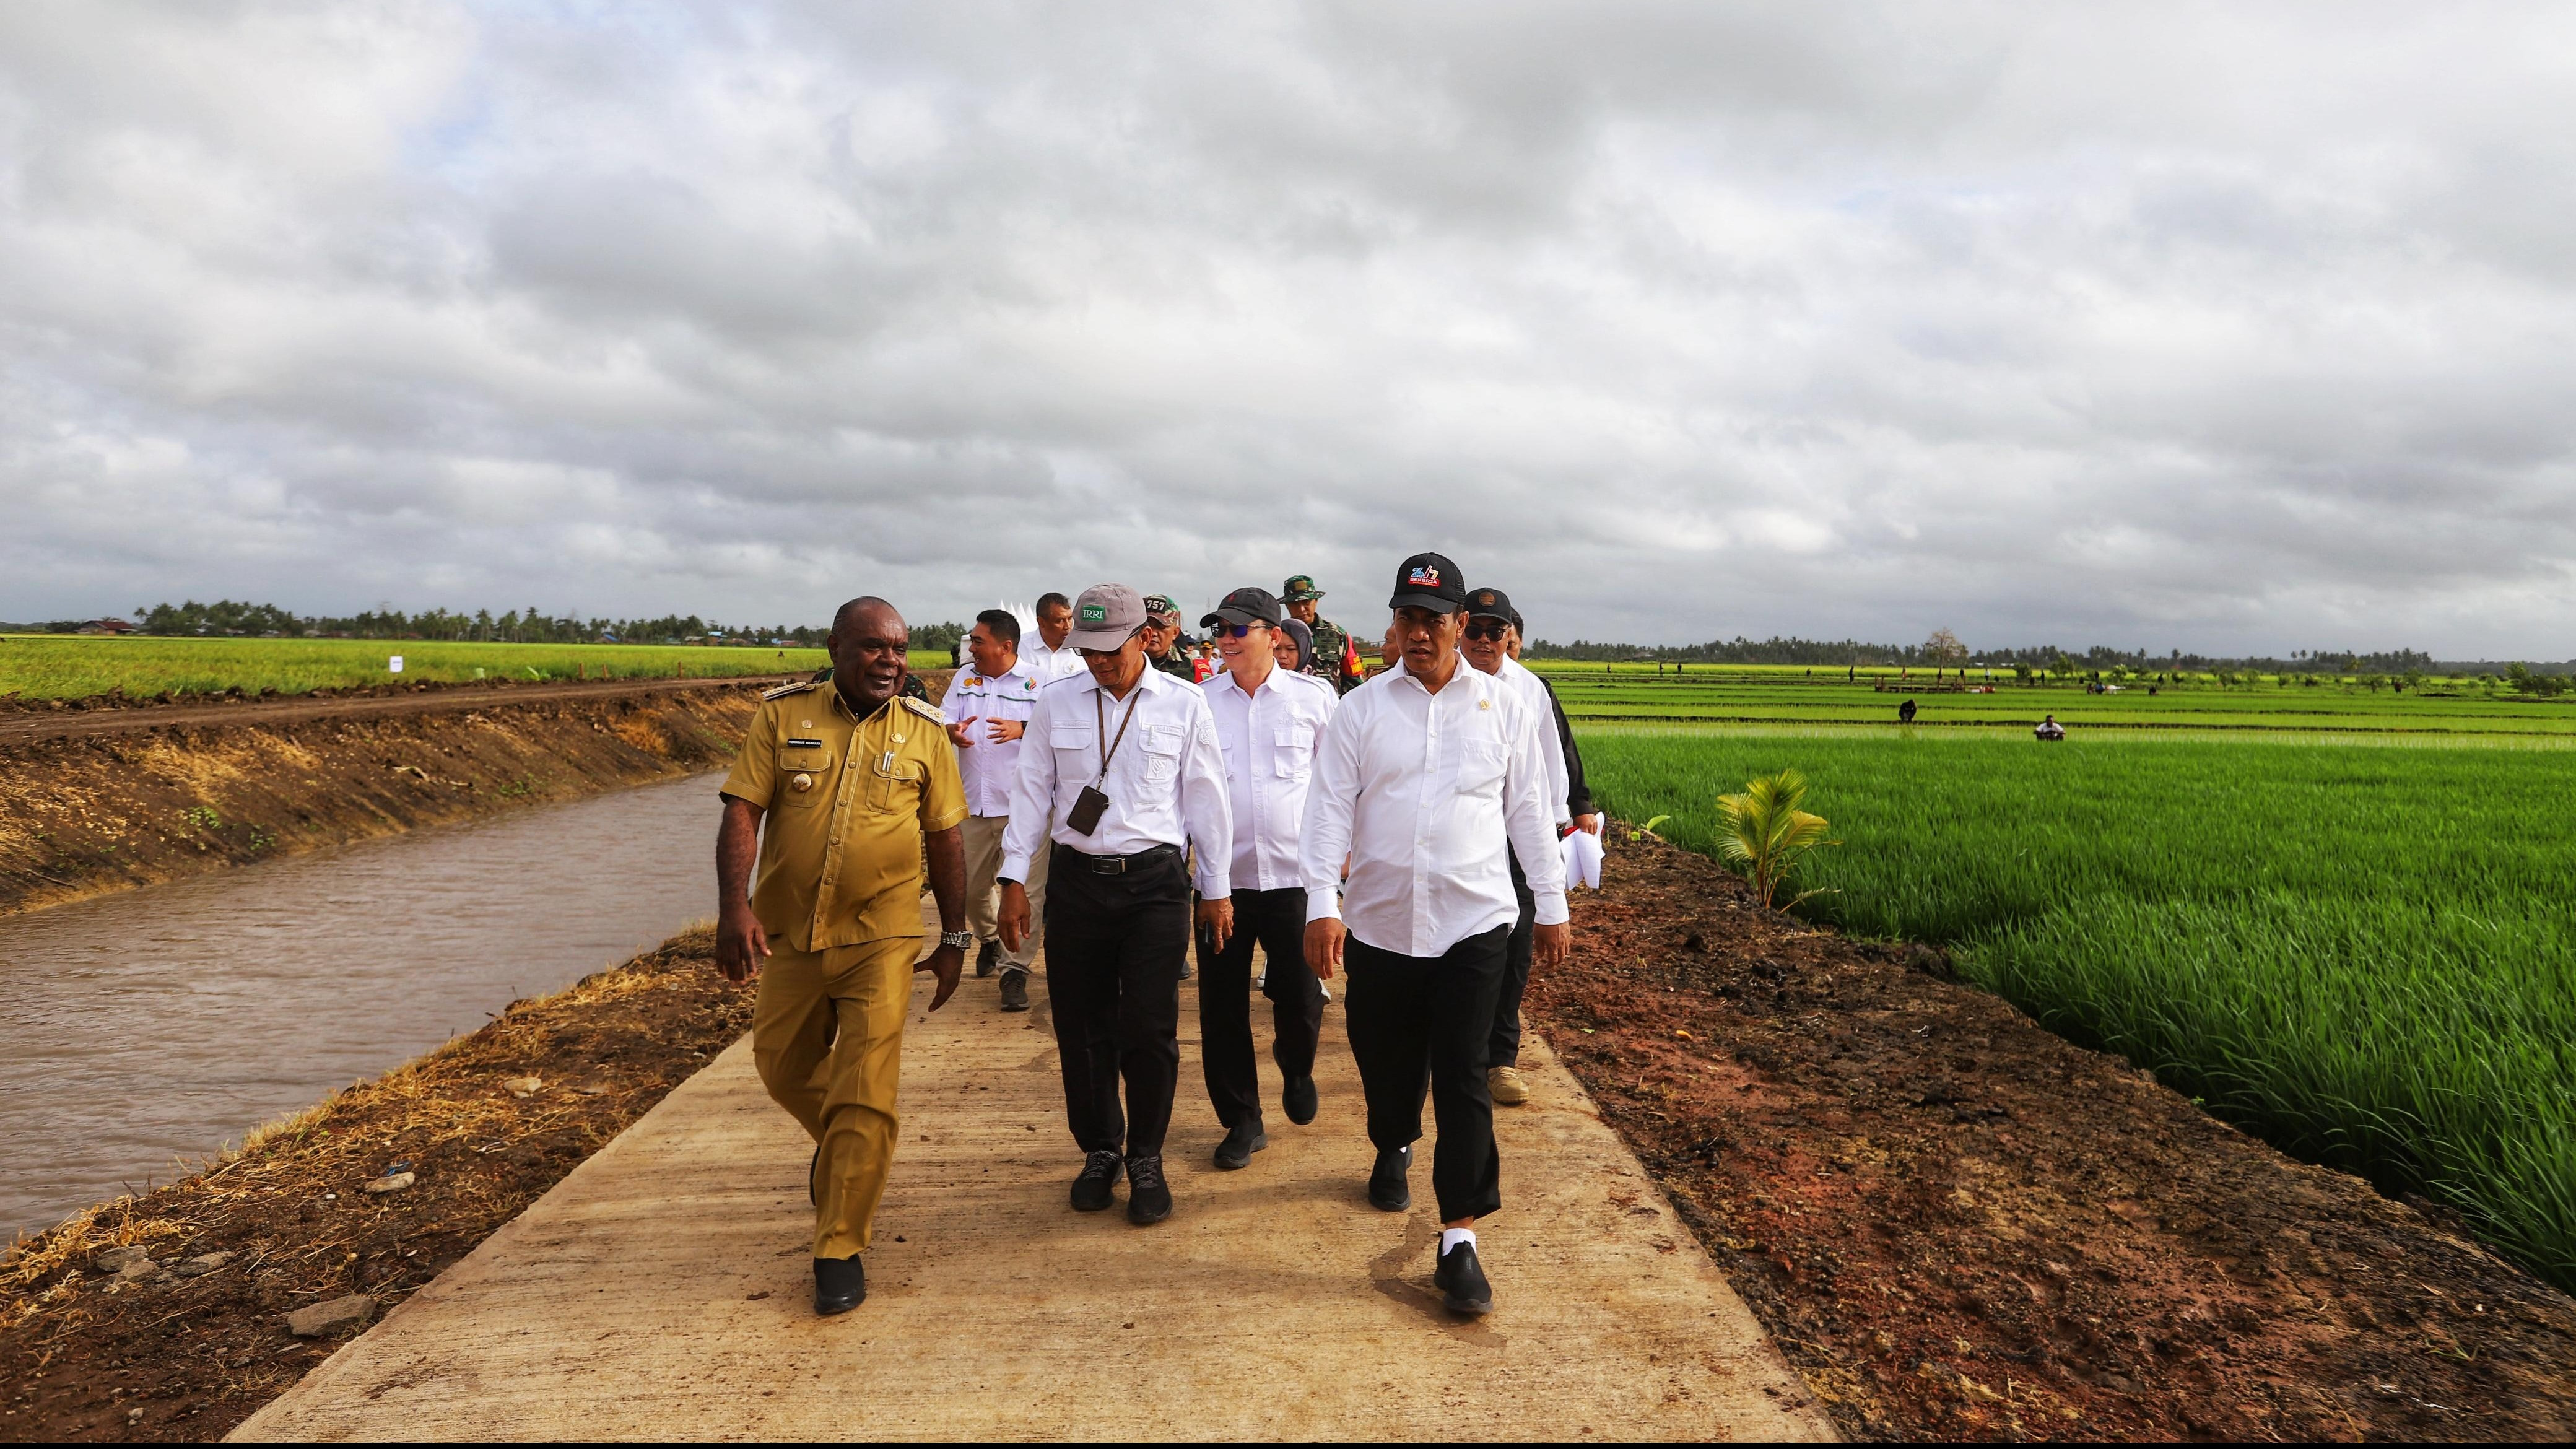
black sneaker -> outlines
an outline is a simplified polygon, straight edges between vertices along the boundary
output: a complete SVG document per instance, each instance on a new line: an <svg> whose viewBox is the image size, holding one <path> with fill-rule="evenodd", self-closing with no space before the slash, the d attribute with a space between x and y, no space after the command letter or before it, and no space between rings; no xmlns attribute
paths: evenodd
<svg viewBox="0 0 2576 1449"><path fill-rule="evenodd" d="M1130 1187L1128 1214L1131 1224L1148 1225L1162 1221L1170 1215L1173 1205L1172 1195L1164 1177L1161 1156L1127 1157L1124 1164Z"/></svg>
<svg viewBox="0 0 2576 1449"><path fill-rule="evenodd" d="M1251 1154L1267 1148L1267 1138L1260 1122L1256 1119L1247 1123L1240 1123L1229 1129L1225 1138L1215 1150L1214 1161L1217 1168L1231 1170L1247 1167Z"/></svg>
<svg viewBox="0 0 2576 1449"><path fill-rule="evenodd" d="M1024 1012L1030 1009L1027 987L1027 971L1014 968L1002 971L1000 987L1000 1009L1005 1012Z"/></svg>
<svg viewBox="0 0 2576 1449"><path fill-rule="evenodd" d="M1482 1270L1473 1241L1462 1242L1440 1255L1434 1276L1434 1285L1442 1291L1444 1308L1463 1315L1478 1316L1491 1312L1493 1294Z"/></svg>
<svg viewBox="0 0 2576 1449"><path fill-rule="evenodd" d="M1318 1112L1318 1094L1313 1078L1309 1075L1287 1079L1283 1089L1283 1109L1292 1123L1303 1126L1312 1123Z"/></svg>
<svg viewBox="0 0 2576 1449"><path fill-rule="evenodd" d="M851 1311L864 1301L866 1294L865 1275L860 1255L853 1255L843 1259L817 1258L813 1260L815 1284L814 1309L819 1316L833 1316Z"/></svg>
<svg viewBox="0 0 2576 1449"><path fill-rule="evenodd" d="M997 940L988 939L982 942L976 958L975 975L979 978L991 977L998 967L1000 956L1000 946Z"/></svg>
<svg viewBox="0 0 2576 1449"><path fill-rule="evenodd" d="M1077 1211L1092 1212L1104 1210L1112 1205L1114 1188L1121 1174L1124 1159L1116 1151L1095 1151L1087 1154L1085 1166L1072 1184L1070 1195L1071 1206Z"/></svg>
<svg viewBox="0 0 2576 1449"><path fill-rule="evenodd" d="M1387 1212L1403 1212L1410 1208L1410 1194L1407 1180L1412 1153L1411 1145L1397 1149L1380 1151L1369 1182L1368 1197L1372 1206Z"/></svg>

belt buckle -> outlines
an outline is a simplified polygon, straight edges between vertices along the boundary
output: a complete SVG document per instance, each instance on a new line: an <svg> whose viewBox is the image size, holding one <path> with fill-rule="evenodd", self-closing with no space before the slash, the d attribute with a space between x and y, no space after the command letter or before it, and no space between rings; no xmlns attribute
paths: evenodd
<svg viewBox="0 0 2576 1449"><path fill-rule="evenodd" d="M1096 856L1091 858L1093 872L1103 874L1124 874L1128 860L1119 856Z"/></svg>

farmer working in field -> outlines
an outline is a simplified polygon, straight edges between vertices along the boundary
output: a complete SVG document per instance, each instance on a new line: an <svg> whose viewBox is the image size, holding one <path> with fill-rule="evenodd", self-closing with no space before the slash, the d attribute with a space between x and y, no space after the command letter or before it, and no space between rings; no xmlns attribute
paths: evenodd
<svg viewBox="0 0 2576 1449"><path fill-rule="evenodd" d="M999 940L995 908L1003 839L1014 794L1026 725L1035 710L1039 680L1016 657L1021 631L1017 618L1005 609L980 612L966 640L971 666L955 675L940 708L951 739L958 749L958 765L970 812L962 827L966 861L969 923L980 941L975 970L980 979L1001 971L999 1002L1002 1012L1028 1011L1027 977L1038 942L1035 934L1007 952ZM1042 910L1046 871L1042 860L1033 863L1025 887L1036 910Z"/></svg>
<svg viewBox="0 0 2576 1449"><path fill-rule="evenodd" d="M1086 589L1076 602L1069 644L1083 653L1088 673L1044 686L1028 731L1044 744L1024 751L1004 847L1000 927L1005 947L1016 950L1030 932L1032 908L1023 884L1040 852L1050 852L1046 906L1047 982L1070 1129L1086 1158L1069 1191L1076 1211L1106 1210L1122 1173L1129 1185L1128 1217L1139 1226L1163 1221L1174 1206L1161 1158L1178 1079L1178 988L1189 947L1193 909L1187 851L1195 847L1198 922L1221 949L1232 936L1231 878L1233 830L1224 766L1206 699L1198 688L1148 667L1139 633L1147 621L1144 602L1131 587L1108 584Z"/></svg>
<svg viewBox="0 0 2576 1449"><path fill-rule="evenodd" d="M1230 794L1233 831L1231 867L1233 934L1228 942L1200 936L1202 1063L1209 1098L1227 1134L1214 1153L1216 1167L1240 1170L1267 1142L1250 1016L1252 957L1256 943L1265 954L1262 993L1272 1002L1274 1059L1282 1075L1282 1107L1290 1122L1303 1126L1315 1118L1319 1104L1312 1074L1325 1000L1323 984L1307 967L1302 949L1308 906L1300 856L1305 802L1317 744L1339 698L1328 681L1280 666L1272 643L1286 621L1277 600L1264 589L1236 588L1200 623L1215 636L1228 670L1201 685L1214 721Z"/></svg>
<svg viewBox="0 0 2576 1449"><path fill-rule="evenodd" d="M1443 1226L1435 1281L1453 1312L1490 1312L1492 1295L1476 1251L1473 1224L1500 1208L1499 1167L1486 1074L1488 1048L1518 906L1507 862L1515 851L1526 864L1535 907L1535 957L1544 968L1563 962L1568 936L1563 864L1553 829L1541 720L1518 691L1465 665L1457 649L1467 620L1467 593L1453 563L1438 554L1417 554L1399 567L1391 600L1402 645L1401 668L1372 679L1344 699L1326 728L1309 794L1301 857L1308 901L1306 959L1320 977L1348 966L1347 1032L1366 1095L1369 1134L1378 1156L1368 1189L1371 1204L1391 1213L1410 1208L1408 1173L1427 1081L1438 1130L1432 1177Z"/></svg>
<svg viewBox="0 0 2576 1449"><path fill-rule="evenodd" d="M724 812L717 845L719 970L732 982L759 976L753 1031L755 1061L764 1085L816 1140L808 1185L816 1211L812 1243L816 1312L827 1316L852 1310L865 1299L864 1255L894 1154L901 1032L916 970L936 973L935 1011L954 993L973 933L965 929L965 870L960 828L968 813L954 750L936 708L901 695L909 631L890 603L867 596L841 606L826 639L834 676L764 693L722 794ZM942 925L941 946L925 961L919 958L921 876L925 858Z"/></svg>
<svg viewBox="0 0 2576 1449"><path fill-rule="evenodd" d="M1517 633L1519 616L1508 597L1499 589L1479 588L1472 592L1460 650L1471 666L1515 689L1541 723L1541 744L1548 773L1549 800L1559 840L1571 830L1593 828L1593 807L1569 724L1545 680L1510 657L1509 644ZM1536 906L1518 851L1509 852L1510 878L1520 911L1512 929L1488 1050L1488 1088L1496 1105L1525 1105L1528 1087L1516 1069L1521 1037L1520 1007L1531 965Z"/></svg>

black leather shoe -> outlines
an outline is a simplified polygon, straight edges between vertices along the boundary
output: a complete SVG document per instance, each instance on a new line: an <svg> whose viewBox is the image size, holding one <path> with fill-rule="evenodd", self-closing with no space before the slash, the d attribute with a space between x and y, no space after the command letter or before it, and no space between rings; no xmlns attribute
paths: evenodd
<svg viewBox="0 0 2576 1449"><path fill-rule="evenodd" d="M815 1310L819 1316L833 1316L853 1310L863 1302L866 1296L865 1275L860 1255L840 1259L818 1258L813 1260L815 1283Z"/></svg>
<svg viewBox="0 0 2576 1449"><path fill-rule="evenodd" d="M982 942L975 962L975 975L979 978L991 977L998 967L1000 956L1000 946L997 940L988 939Z"/></svg>
<svg viewBox="0 0 2576 1449"><path fill-rule="evenodd" d="M1443 1292L1443 1306L1454 1313L1478 1316L1491 1312L1493 1294L1482 1270L1473 1242L1462 1242L1439 1256L1433 1283Z"/></svg>
<svg viewBox="0 0 2576 1449"><path fill-rule="evenodd" d="M1318 1093L1312 1076L1290 1078L1283 1088L1283 1108L1290 1121L1297 1125L1307 1125L1313 1121L1318 1112Z"/></svg>
<svg viewBox="0 0 2576 1449"><path fill-rule="evenodd" d="M1113 1151L1097 1151L1087 1154L1085 1166L1072 1184L1070 1196L1071 1205L1076 1211L1093 1212L1104 1210L1112 1205L1114 1188L1121 1174L1123 1163L1122 1155Z"/></svg>
<svg viewBox="0 0 2576 1449"><path fill-rule="evenodd" d="M1130 1187L1128 1213L1131 1222L1138 1225L1148 1225L1162 1221L1170 1215L1173 1205L1172 1195L1164 1177L1161 1156L1127 1157L1124 1164Z"/></svg>
<svg viewBox="0 0 2576 1449"><path fill-rule="evenodd" d="M1005 1012L1024 1012L1031 1009L1027 989L1027 972L1019 969L1003 970L1000 986L1000 1009Z"/></svg>
<svg viewBox="0 0 2576 1449"><path fill-rule="evenodd" d="M1410 1209L1408 1175L1413 1148L1409 1145L1399 1149L1379 1151L1369 1184L1368 1197L1372 1206L1386 1212L1401 1212Z"/></svg>
<svg viewBox="0 0 2576 1449"><path fill-rule="evenodd" d="M1225 1138L1215 1150L1214 1161L1217 1168L1231 1170L1247 1167L1251 1154L1266 1149L1268 1144L1266 1134L1258 1120L1231 1127Z"/></svg>

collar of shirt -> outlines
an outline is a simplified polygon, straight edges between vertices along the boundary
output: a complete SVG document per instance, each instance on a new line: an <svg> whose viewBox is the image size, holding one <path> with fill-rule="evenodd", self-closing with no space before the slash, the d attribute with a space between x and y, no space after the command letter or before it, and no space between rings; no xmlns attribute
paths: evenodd
<svg viewBox="0 0 2576 1449"><path fill-rule="evenodd" d="M1564 870L1545 800L1547 780L1530 710L1515 688L1462 662L1437 694L1404 669L1376 678L1342 699L1325 732L1306 806L1301 858L1310 920L1342 915L1353 934L1377 947L1416 957L1436 957L1467 937L1513 922L1519 916L1506 847L1520 857L1541 924L1565 921ZM1334 897L1345 859L1350 864L1344 901Z"/></svg>
<svg viewBox="0 0 2576 1449"><path fill-rule="evenodd" d="M1229 894L1233 828L1227 787L1210 709L1200 688L1148 667L1125 700L1116 699L1086 672L1044 685L1021 757L1004 844L1001 878L1023 880L1033 855L1051 840L1088 855L1129 855L1160 845L1196 848L1197 885L1204 896ZM1067 818L1083 790L1097 778L1110 803L1089 835L1074 832ZM1115 743L1103 778L1101 760Z"/></svg>
<svg viewBox="0 0 2576 1449"><path fill-rule="evenodd" d="M1231 878L1236 889L1268 891L1303 886L1300 853L1305 807L1315 751L1339 698L1328 682L1276 666L1249 694L1229 672L1204 683L1228 782L1234 832Z"/></svg>

